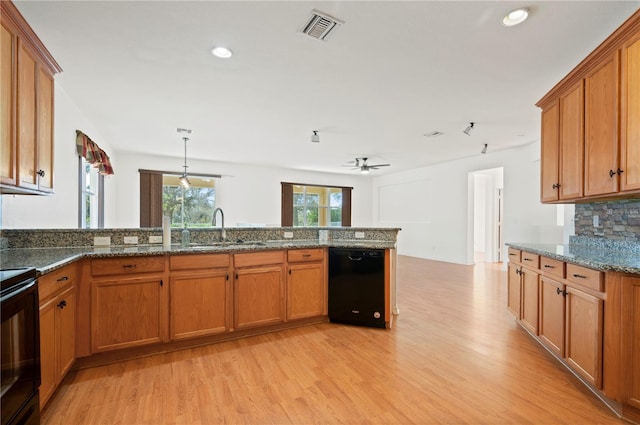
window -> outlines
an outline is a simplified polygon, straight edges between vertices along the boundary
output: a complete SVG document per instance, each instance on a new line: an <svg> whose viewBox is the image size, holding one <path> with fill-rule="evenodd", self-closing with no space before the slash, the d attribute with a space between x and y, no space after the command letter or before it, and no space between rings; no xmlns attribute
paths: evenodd
<svg viewBox="0 0 640 425"><path fill-rule="evenodd" d="M199 227L212 227L213 212L215 208L215 180L212 178L197 177L189 176L190 186L187 190L181 186L178 175L163 175L162 198L162 204L163 216L167 216L171 217L171 227L184 227L185 223L188 228Z"/></svg>
<svg viewBox="0 0 640 425"><path fill-rule="evenodd" d="M190 187L184 191L178 180L182 173L166 171L140 170L140 227L162 227L162 216L167 215L171 218L171 227L183 227L183 212L184 214L184 223L189 227L212 227L213 212L215 208L215 179L221 177L217 175L189 173Z"/></svg>
<svg viewBox="0 0 640 425"><path fill-rule="evenodd" d="M304 184L282 183L282 209L281 226L309 227L351 226L351 187L335 187Z"/></svg>
<svg viewBox="0 0 640 425"><path fill-rule="evenodd" d="M79 156L79 228L104 228L104 175L100 174L98 168L94 167L81 156Z"/></svg>

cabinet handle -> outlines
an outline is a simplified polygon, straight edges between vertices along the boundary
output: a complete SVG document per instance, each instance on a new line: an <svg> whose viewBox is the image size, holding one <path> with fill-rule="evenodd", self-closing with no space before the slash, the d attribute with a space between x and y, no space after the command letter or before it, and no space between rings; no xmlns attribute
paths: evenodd
<svg viewBox="0 0 640 425"><path fill-rule="evenodd" d="M126 269L131 269L136 268L136 265L134 264L128 264L121 266Z"/></svg>
<svg viewBox="0 0 640 425"><path fill-rule="evenodd" d="M226 274L226 279L228 282L229 278L229 274Z"/></svg>
<svg viewBox="0 0 640 425"><path fill-rule="evenodd" d="M235 279L238 280L238 275L236 272L235 277Z"/></svg>
<svg viewBox="0 0 640 425"><path fill-rule="evenodd" d="M289 269L288 272L289 275L291 275L291 269Z"/></svg>
<svg viewBox="0 0 640 425"><path fill-rule="evenodd" d="M532 259L528 258L524 258L524 261L534 261Z"/></svg>
<svg viewBox="0 0 640 425"><path fill-rule="evenodd" d="M311 254L303 254L303 258L307 258L311 257Z"/></svg>
<svg viewBox="0 0 640 425"><path fill-rule="evenodd" d="M507 255L511 256L515 256L517 254L513 253L510 253Z"/></svg>
<svg viewBox="0 0 640 425"><path fill-rule="evenodd" d="M583 275L577 274L573 274L573 277L578 278L585 279L588 277Z"/></svg>
<svg viewBox="0 0 640 425"><path fill-rule="evenodd" d="M612 170L609 171L609 176L612 177L615 175L616 175L616 171Z"/></svg>
<svg viewBox="0 0 640 425"><path fill-rule="evenodd" d="M36 174L41 177L44 177L45 175L45 171L41 169L37 171Z"/></svg>
<svg viewBox="0 0 640 425"><path fill-rule="evenodd" d="M69 278L67 276L63 276L57 279L58 282L64 281L67 281Z"/></svg>
<svg viewBox="0 0 640 425"><path fill-rule="evenodd" d="M57 307L61 309L62 309L67 306L66 300L62 300L58 305L57 303Z"/></svg>
<svg viewBox="0 0 640 425"><path fill-rule="evenodd" d="M553 189L557 189L560 188L561 185L558 183L557 184L553 184L552 187Z"/></svg>
<svg viewBox="0 0 640 425"><path fill-rule="evenodd" d="M163 281L161 278L160 283L161 288L163 285Z"/></svg>
<svg viewBox="0 0 640 425"><path fill-rule="evenodd" d="M556 288L556 292L559 296L561 294L564 298L567 294L567 292L563 290L559 289L561 288Z"/></svg>
<svg viewBox="0 0 640 425"><path fill-rule="evenodd" d="M552 269L556 267L551 265L546 264L545 263L544 268L548 268Z"/></svg>

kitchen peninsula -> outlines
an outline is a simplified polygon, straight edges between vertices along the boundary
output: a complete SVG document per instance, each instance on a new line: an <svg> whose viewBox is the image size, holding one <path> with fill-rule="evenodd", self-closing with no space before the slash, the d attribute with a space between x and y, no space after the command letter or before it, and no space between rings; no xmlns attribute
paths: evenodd
<svg viewBox="0 0 640 425"><path fill-rule="evenodd" d="M385 269L385 326L391 329L393 314L397 314L395 285L396 242L398 229L354 228L327 228L328 241L319 242L319 229L284 228L226 229L226 241L221 241L220 229L191 229L191 245L181 246L178 232L172 232L172 245L147 243L162 236L162 229L149 229L51 230L4 230L0 260L3 268L35 267L39 273L42 366L41 407L46 403L69 370L114 362L133 357L191 347L309 324L327 321L328 251L332 247L383 250ZM92 243L106 238L114 244L98 246ZM144 242L139 244L123 244L125 240Z"/></svg>

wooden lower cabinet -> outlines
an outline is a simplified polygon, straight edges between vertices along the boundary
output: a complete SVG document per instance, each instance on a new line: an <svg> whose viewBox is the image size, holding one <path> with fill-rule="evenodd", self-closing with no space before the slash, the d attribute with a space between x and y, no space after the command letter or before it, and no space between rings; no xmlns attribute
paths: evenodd
<svg viewBox="0 0 640 425"><path fill-rule="evenodd" d="M91 334L92 352L96 353L110 350L126 348L155 343L162 342L166 331L167 316L165 288L162 275L150 275L142 277L127 277L93 280L91 290Z"/></svg>
<svg viewBox="0 0 640 425"><path fill-rule="evenodd" d="M227 319L227 302L229 291L229 271L226 267L221 269L172 273L170 280L170 336L171 340L183 339L209 335L225 332L229 330L230 324Z"/></svg>
<svg viewBox="0 0 640 425"><path fill-rule="evenodd" d="M536 272L526 268L522 268L520 274L522 281L521 287L522 291L521 295L522 299L521 308L521 322L529 331L535 335L538 335L538 310L539 284L538 282L539 274Z"/></svg>
<svg viewBox="0 0 640 425"><path fill-rule="evenodd" d="M566 334L565 357L568 364L588 382L597 388L602 389L602 378L603 300L573 287L567 286L566 291Z"/></svg>
<svg viewBox="0 0 640 425"><path fill-rule="evenodd" d="M284 321L284 274L282 265L272 265L242 269L236 269L234 287L234 328L239 329L280 323Z"/></svg>
<svg viewBox="0 0 640 425"><path fill-rule="evenodd" d="M74 363L75 359L75 344L76 276L74 267L68 267L49 275L45 275L39 279L39 285L41 289L39 314L40 318L40 343L41 385L39 391L41 409L43 408Z"/></svg>
<svg viewBox="0 0 640 425"><path fill-rule="evenodd" d="M540 311L539 324L539 337L541 342L549 349L559 357L564 357L565 327L565 285L557 282L544 276L540 276L540 283L539 310Z"/></svg>
<svg viewBox="0 0 640 425"><path fill-rule="evenodd" d="M517 265L510 262L508 265L507 293L507 309L518 319L520 319L521 311L521 290L520 267Z"/></svg>
<svg viewBox="0 0 640 425"><path fill-rule="evenodd" d="M327 264L323 261L324 257L321 252L320 261L307 262L289 263L287 281L287 320L292 320L323 315L327 315L327 280L325 270Z"/></svg>
<svg viewBox="0 0 640 425"><path fill-rule="evenodd" d="M622 337L622 348L623 380L623 402L637 410L634 413L636 420L640 422L640 277L624 276L622 280L622 320L625 324Z"/></svg>

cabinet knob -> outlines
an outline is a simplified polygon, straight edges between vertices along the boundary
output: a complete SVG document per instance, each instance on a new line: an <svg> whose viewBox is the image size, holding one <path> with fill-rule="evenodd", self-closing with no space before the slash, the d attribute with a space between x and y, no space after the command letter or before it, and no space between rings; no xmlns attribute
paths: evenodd
<svg viewBox="0 0 640 425"><path fill-rule="evenodd" d="M563 297L567 295L567 292L563 290L559 289L561 288L556 288L556 292L558 295L562 295Z"/></svg>
<svg viewBox="0 0 640 425"><path fill-rule="evenodd" d="M37 171L36 174L41 177L44 177L45 175L45 171L41 169Z"/></svg>
<svg viewBox="0 0 640 425"><path fill-rule="evenodd" d="M620 169L621 168L618 168L616 173L619 175L623 173L625 171Z"/></svg>
<svg viewBox="0 0 640 425"><path fill-rule="evenodd" d="M67 306L66 300L59 301L61 302L57 304L58 309L59 308L62 309Z"/></svg>
<svg viewBox="0 0 640 425"><path fill-rule="evenodd" d="M552 187L553 189L557 189L560 188L561 185L558 183L557 184L553 184Z"/></svg>
<svg viewBox="0 0 640 425"><path fill-rule="evenodd" d="M615 175L616 175L616 171L612 170L609 171L609 176L612 177Z"/></svg>

